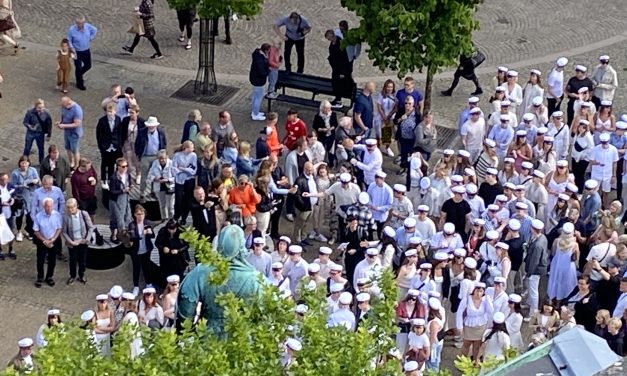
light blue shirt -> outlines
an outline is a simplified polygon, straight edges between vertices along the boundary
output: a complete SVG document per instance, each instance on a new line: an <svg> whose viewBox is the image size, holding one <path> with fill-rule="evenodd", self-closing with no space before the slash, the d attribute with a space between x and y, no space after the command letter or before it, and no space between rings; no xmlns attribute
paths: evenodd
<svg viewBox="0 0 627 376"><path fill-rule="evenodd" d="M92 25L88 23L84 23L82 30L79 30L76 24L69 27L67 34L67 38L69 42L69 47L77 51L86 51L90 49L90 43L95 37L97 33L97 28Z"/></svg>
<svg viewBox="0 0 627 376"><path fill-rule="evenodd" d="M529 241L531 237L532 219L528 215L522 218L520 217L516 214L515 214L510 218L514 218L516 219L520 222L521 226L520 230L519 230L521 237L525 242Z"/></svg>
<svg viewBox="0 0 627 376"><path fill-rule="evenodd" d="M147 133L147 135L148 141L144 152L144 156L156 156L159 150L159 135L158 130L155 130L152 134L149 130Z"/></svg>
<svg viewBox="0 0 627 376"><path fill-rule="evenodd" d="M40 233L44 239L49 240L53 237L56 231L62 229L62 218L58 211L53 209L50 215L46 214L43 210L37 214L34 220L33 226L33 230Z"/></svg>
<svg viewBox="0 0 627 376"><path fill-rule="evenodd" d="M75 128L70 128L64 129L64 133L67 134L75 135L80 138L83 134L82 122L83 120L83 112L82 108L78 103L74 102L69 108L62 107L61 116L61 123L66 124L70 124L74 123L77 118L81 124Z"/></svg>
<svg viewBox="0 0 627 376"><path fill-rule="evenodd" d="M172 161L173 167L173 171L175 174L175 184L184 184L186 180L194 178L196 174L197 164L197 157L194 152L187 154L183 152L178 152L174 154Z"/></svg>
<svg viewBox="0 0 627 376"><path fill-rule="evenodd" d="M56 206L55 210L58 212L63 212L65 205L65 199L63 193L59 187L52 186L50 192L41 187L35 190L32 195L31 206L31 217L34 222L38 213L43 211L43 200L49 197L53 199Z"/></svg>
<svg viewBox="0 0 627 376"><path fill-rule="evenodd" d="M496 150L498 158L504 158L507 152L507 150L514 137L514 131L512 127L508 126L504 129L500 124L494 126L490 132L488 138L494 140L496 144Z"/></svg>
<svg viewBox="0 0 627 376"><path fill-rule="evenodd" d="M391 188L388 184L384 183L381 187L377 186L376 182L372 182L368 187L367 192L370 197L371 205L377 209L372 209L373 219L378 222L383 222L387 220L388 214L392 204L393 200L393 192Z"/></svg>
<svg viewBox="0 0 627 376"><path fill-rule="evenodd" d="M460 114L458 121L458 130L461 131L461 129L464 123L469 119L470 115L470 108L468 107L466 107Z"/></svg>

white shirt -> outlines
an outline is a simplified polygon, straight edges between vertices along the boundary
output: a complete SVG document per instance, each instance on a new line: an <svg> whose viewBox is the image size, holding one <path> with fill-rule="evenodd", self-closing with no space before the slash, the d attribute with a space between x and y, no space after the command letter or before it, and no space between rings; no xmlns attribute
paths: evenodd
<svg viewBox="0 0 627 376"><path fill-rule="evenodd" d="M343 326L352 331L356 330L355 329L355 317L353 313L349 310L345 308L340 308L330 315L326 326L330 327Z"/></svg>
<svg viewBox="0 0 627 376"><path fill-rule="evenodd" d="M367 186L374 181L376 172L381 171L382 169L382 163L383 161L382 154L379 148L377 147L371 152L368 151L366 145L356 144L353 148L364 152L362 157L363 161L356 163L356 167L364 171L364 181Z"/></svg>
<svg viewBox="0 0 627 376"><path fill-rule="evenodd" d="M570 142L570 131L568 127L562 123L561 127L558 130L554 123L551 122L548 127L547 135L554 137L554 146L553 150L555 150L557 159L567 159L569 150Z"/></svg>
<svg viewBox="0 0 627 376"><path fill-rule="evenodd" d="M491 338L485 343L484 355L486 358L491 355L498 359L504 359L504 353L509 346L510 348L510 336L502 331L493 334ZM485 340L491 331L489 328L484 334L483 338Z"/></svg>
<svg viewBox="0 0 627 376"><path fill-rule="evenodd" d="M603 165L592 165L591 172L591 178L597 180L611 179L613 172L613 164L619 160L617 148L610 144L609 143L607 148L605 148L601 145L597 145L590 151L589 160L599 162Z"/></svg>
<svg viewBox="0 0 627 376"><path fill-rule="evenodd" d="M562 96L564 91L564 76L563 71L557 71L554 67L549 74L547 80L547 85L549 89L546 93L548 98L556 99ZM555 96L551 95L551 92L555 93Z"/></svg>
<svg viewBox="0 0 627 376"><path fill-rule="evenodd" d="M466 142L466 150L470 151L473 150L482 150L483 146L483 142L486 134L485 120L483 118L479 118L477 122L473 122L469 119L463 124L461 128L460 133Z"/></svg>
<svg viewBox="0 0 627 376"><path fill-rule="evenodd" d="M523 91L521 86L516 82L510 92L509 85L506 83L501 86L505 88L505 93L506 97L510 100L511 104L511 110L515 112L517 107L522 103L523 99ZM516 124L518 123L513 123Z"/></svg>
<svg viewBox="0 0 627 376"><path fill-rule="evenodd" d="M407 345L409 349L413 349L416 350L428 348L430 347L430 342L425 330L422 335L417 335L411 331L408 335L407 340L408 338L408 343Z"/></svg>
<svg viewBox="0 0 627 376"><path fill-rule="evenodd" d="M591 248L587 257L586 260L590 262L593 258L598 261L601 267L607 267L607 264L612 257L616 254L616 245L609 243L605 242L596 245ZM590 278L595 281L599 281L602 279L602 275L598 272L596 270L592 270Z"/></svg>
<svg viewBox="0 0 627 376"><path fill-rule="evenodd" d="M294 295L300 281L304 276L308 274L307 270L309 265L308 262L301 258L296 264L290 258L284 265L283 274L285 277L289 277L289 287Z"/></svg>
<svg viewBox="0 0 627 376"><path fill-rule="evenodd" d="M314 175L309 176L305 175L308 181L308 186L310 195L311 194L317 194L317 185L313 176ZM312 208L315 206L319 198L315 196L311 196L309 197Z"/></svg>
<svg viewBox="0 0 627 376"><path fill-rule="evenodd" d="M627 308L627 293L622 293L619 298L617 302L617 304L613 312L612 317L615 318L622 318L624 312Z"/></svg>
<svg viewBox="0 0 627 376"><path fill-rule="evenodd" d="M360 261L355 268L354 272L353 281L351 281L357 293L360 291L357 285L357 280L363 278L370 278L373 272L378 273L381 269L381 263L379 258L377 256L372 264L369 264L367 259Z"/></svg>

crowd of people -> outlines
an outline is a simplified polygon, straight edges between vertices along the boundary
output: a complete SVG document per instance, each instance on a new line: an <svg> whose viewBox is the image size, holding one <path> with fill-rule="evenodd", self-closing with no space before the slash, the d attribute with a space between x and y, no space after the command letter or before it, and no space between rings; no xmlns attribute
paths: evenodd
<svg viewBox="0 0 627 376"><path fill-rule="evenodd" d="M99 173L79 151L84 128L82 107L68 96L61 98L62 114L56 123L40 98L24 116L25 148L15 171L0 174L0 195L5 226L15 229L15 241L33 240L37 248L36 287L53 286L57 258L63 259L62 242L69 250L69 284L85 282L85 254L94 237L98 192L109 214L110 241L128 247L133 265L133 287L127 292L119 285L96 297L96 308L81 315L104 357L109 355L111 334L124 322L160 329L174 326L176 293L190 261L187 246L178 236L187 223L211 240L227 223L243 226L249 263L285 296L298 301L300 287L319 286L327 291L328 325L357 330L381 295L376 279L385 268L394 272L398 289L396 351L407 375L419 375L422 369L439 369L444 342L450 342L477 363L489 355L502 359L510 346L522 353L578 325L602 337L617 354L624 355L623 339L627 331L627 235L618 235L627 222L624 209L627 116L614 116L612 101L619 82L606 54L588 77L585 65L574 65L574 76L564 83L567 58L558 59L542 84L542 72L533 68L525 85L518 84L519 73L501 66L489 86L494 93L482 109L479 97L470 97L458 120L462 148L438 151L438 134L431 112L423 113L423 97L409 76L399 90L394 80L366 83L357 98L351 116L339 116L332 110L341 105L341 93L332 101L322 101L309 126L295 108L288 110L283 128L277 112L259 112L264 92L273 97L272 75L282 66L280 42L255 49L251 71L253 90L252 119L264 122L255 141L240 140L227 109L212 123L197 110L190 111L174 153L156 115L142 118L134 89L115 84L102 103L103 114L95 129L101 160ZM290 70L289 52L296 45L299 73L304 67L304 37L312 28L303 16L293 13L274 24L278 35L285 25L285 69ZM341 31L326 31L334 80L343 80L352 75L352 62L360 53L340 48ZM65 53L75 53L85 72L90 64L81 50L95 34L80 17L70 30ZM46 345L43 328L34 340L25 337L11 366L22 370L32 366L31 348ZM142 204L157 199L164 226L157 232ZM285 366L298 360L299 340L291 337L285 343ZM43 148L55 127L63 131L67 159L55 144ZM159 253L161 276L152 275L150 255L155 247ZM60 310L50 309L44 328L61 324ZM29 156L33 142L37 143L39 170L31 166ZM140 339L133 344L133 357L144 352ZM6 257L16 259L12 241L7 242ZM139 205L131 206L131 190L137 187ZM385 172L392 163L399 164L395 176ZM307 307L298 303L295 313L306 314ZM286 231L283 216L294 228Z"/></svg>

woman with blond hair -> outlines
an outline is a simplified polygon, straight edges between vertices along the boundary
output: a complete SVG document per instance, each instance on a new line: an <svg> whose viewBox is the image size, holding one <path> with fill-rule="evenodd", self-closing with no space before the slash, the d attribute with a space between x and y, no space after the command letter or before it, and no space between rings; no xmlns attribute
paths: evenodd
<svg viewBox="0 0 627 376"><path fill-rule="evenodd" d="M184 225L190 210L190 198L193 197L193 192L195 184L195 179L197 171L197 156L194 152L194 144L190 141L184 141L172 158L172 172L175 179L175 202L174 219L180 220Z"/></svg>
<svg viewBox="0 0 627 376"><path fill-rule="evenodd" d="M251 146L249 142L245 141L240 141L238 149L238 155L236 161L236 171L239 176L246 175L250 179L256 174L259 164L268 158L266 157L259 159L251 158L250 155Z"/></svg>
<svg viewBox="0 0 627 376"><path fill-rule="evenodd" d="M96 315L96 325L94 329L95 333L95 338L100 351L100 354L104 356L111 356L111 333L115 330L116 324L114 314L109 305L108 294L100 294L96 296L97 303L97 307L95 311Z"/></svg>
<svg viewBox="0 0 627 376"><path fill-rule="evenodd" d="M576 262L579 256L579 246L574 235L574 225L568 221L562 227L562 231L560 235L554 242L552 248L553 258L550 265L551 272L549 276L547 293L549 298L558 300L559 301L565 299L573 290L577 285L577 271Z"/></svg>
<svg viewBox="0 0 627 376"><path fill-rule="evenodd" d="M598 223L600 224L589 238L589 243L594 245L598 244L605 243L605 242L615 244L618 239L618 233L617 233L613 214L608 210L601 210L596 214L600 218Z"/></svg>

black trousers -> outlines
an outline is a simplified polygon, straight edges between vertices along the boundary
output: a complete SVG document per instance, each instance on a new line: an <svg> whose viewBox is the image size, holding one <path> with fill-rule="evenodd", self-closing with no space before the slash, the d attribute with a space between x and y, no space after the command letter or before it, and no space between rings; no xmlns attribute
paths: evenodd
<svg viewBox="0 0 627 376"><path fill-rule="evenodd" d="M278 204L275 206L276 210L271 214L270 219L270 234L272 238L278 239L281 235L279 231L279 225L283 207L285 202L284 198L281 198Z"/></svg>
<svg viewBox="0 0 627 376"><path fill-rule="evenodd" d="M115 166L116 160L123 156L120 150L116 150L111 152L107 151L101 152L101 160L100 177L102 181L108 180L111 175L115 172Z"/></svg>
<svg viewBox="0 0 627 376"><path fill-rule="evenodd" d="M461 69L457 69L454 74L453 80L449 89L448 90L452 92L456 87L459 83L460 78L463 77L471 81L475 84L476 89L480 89L480 85L477 77L473 70L472 74L470 74L464 75L464 71Z"/></svg>
<svg viewBox="0 0 627 376"><path fill-rule="evenodd" d="M60 237L53 243L53 247L49 248L40 241L36 239L37 259L36 263L37 271L37 280L40 281L44 280L44 265L47 258L47 267L45 275L45 280L53 278L54 272L56 266L56 262L57 254L61 252L61 245L62 245Z"/></svg>
<svg viewBox="0 0 627 376"><path fill-rule="evenodd" d="M180 32L186 31L186 34L188 39L192 37L192 29L195 16L195 11L191 10L183 10L181 11L177 11L177 16L179 27Z"/></svg>
<svg viewBox="0 0 627 376"><path fill-rule="evenodd" d="M571 126L570 125L574 117L574 107L575 99L569 98L567 105L567 114L566 112L567 118L567 125Z"/></svg>
<svg viewBox="0 0 627 376"><path fill-rule="evenodd" d="M572 171L575 179L575 183L579 190L579 192L583 192L584 188L585 178L585 172L588 166L589 162L585 160L581 160L577 162L572 158Z"/></svg>
<svg viewBox="0 0 627 376"><path fill-rule="evenodd" d="M153 48L158 55L162 55L158 44L154 38L154 34L153 36L148 36L144 35L144 36L151 44ZM129 49L131 53L132 52L133 52L137 45L139 44L141 37L139 34L136 34L133 41Z"/></svg>
<svg viewBox="0 0 627 376"><path fill-rule="evenodd" d="M231 16L230 12L228 14L223 15L225 27L225 36L226 40L230 40L231 39L230 34L230 16ZM213 19L213 29L212 31L215 37L219 35L219 21L220 19L221 18L217 17Z"/></svg>
<svg viewBox="0 0 627 376"><path fill-rule="evenodd" d="M350 75L345 74L340 78L341 74L337 72L332 72L331 81L332 79L332 88L335 101L341 101L342 97L350 96L349 93L353 81Z"/></svg>
<svg viewBox="0 0 627 376"><path fill-rule="evenodd" d="M83 51L76 51L75 69L76 83L76 87L80 88L84 87L84 79L83 77L86 72L90 70L92 66L90 49Z"/></svg>
<svg viewBox="0 0 627 376"><path fill-rule="evenodd" d="M623 160L621 159L617 162L616 171L616 184L617 200L621 201L622 203L622 191L623 185L622 181L623 169Z"/></svg>
<svg viewBox="0 0 627 376"><path fill-rule="evenodd" d="M286 71L290 72L292 67L291 60L291 52L294 45L296 47L297 57L297 73L303 73L305 64L304 47L305 49L305 39L297 40L293 40L288 38L285 42L284 52L285 68Z"/></svg>
<svg viewBox="0 0 627 376"><path fill-rule="evenodd" d="M150 256L150 251L147 252L141 255L137 253L137 245L135 245L131 251L131 257L133 273L133 285L139 287L139 280L141 272L143 271L144 278L146 285L153 283L152 276L150 270L151 265Z"/></svg>
<svg viewBox="0 0 627 376"><path fill-rule="evenodd" d="M186 221L190 211L190 200L193 199L193 193L195 185L195 180L196 179L192 178L185 181L184 184L175 184L175 207L174 218L178 220Z"/></svg>
<svg viewBox="0 0 627 376"><path fill-rule="evenodd" d="M78 267L78 277L83 278L85 275L86 266L87 248L87 244L82 244L72 247L68 247L69 257L69 272L71 278L77 278L77 265Z"/></svg>
<svg viewBox="0 0 627 376"><path fill-rule="evenodd" d="M560 98L547 98L547 102L548 116L550 117L553 112L561 110L560 109L563 98L563 94Z"/></svg>
<svg viewBox="0 0 627 376"><path fill-rule="evenodd" d="M286 200L285 204L286 208L286 214L290 214L294 215L295 214L295 210L294 205L295 198L294 194L292 194L288 193L286 196Z"/></svg>

